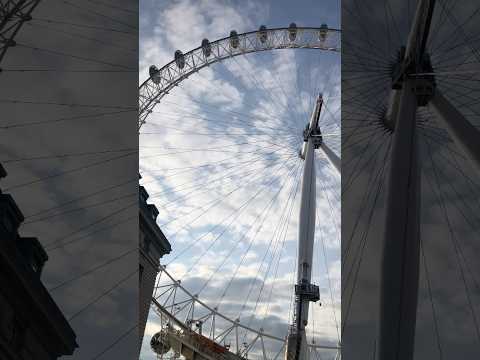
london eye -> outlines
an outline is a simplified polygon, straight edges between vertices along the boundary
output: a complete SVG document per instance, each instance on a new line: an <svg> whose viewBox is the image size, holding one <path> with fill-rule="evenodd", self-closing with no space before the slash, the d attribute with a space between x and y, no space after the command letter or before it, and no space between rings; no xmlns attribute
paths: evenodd
<svg viewBox="0 0 480 360"><path fill-rule="evenodd" d="M340 170L339 73L333 73L339 64L340 31L324 24L316 28L307 28L291 23L288 27L270 29L263 25L256 31L242 33L232 30L229 36L215 41L199 39L199 46L191 51L175 51L171 61L163 66L150 65L148 78L140 87L139 135L141 180L159 210L160 227L170 241L178 246L162 263L155 289L148 328L157 329L151 338L145 335L142 354L153 350L159 358L200 356L206 358L229 357L275 359L288 354L289 358L336 358L340 356L339 296L328 257L338 257L340 234L339 200Z"/></svg>

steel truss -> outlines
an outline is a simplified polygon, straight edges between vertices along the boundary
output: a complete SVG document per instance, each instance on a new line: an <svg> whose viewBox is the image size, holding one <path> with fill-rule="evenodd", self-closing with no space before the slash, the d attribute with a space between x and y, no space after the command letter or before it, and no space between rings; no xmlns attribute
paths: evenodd
<svg viewBox="0 0 480 360"><path fill-rule="evenodd" d="M261 354L263 360L277 360L282 357L285 349L286 339L266 333L262 328L258 330L244 324L238 319L232 319L220 313L217 308L213 308L209 306L188 290L165 269L161 264L159 277L167 282L156 287L152 302L152 308L161 318L165 319L163 326L167 325L168 330L178 341L182 337L181 341L207 360L213 360L217 358L246 359L250 353L255 352ZM233 336L234 340L233 348L227 345L228 355L213 356L196 344L199 334L217 344L222 344L229 336ZM316 344L308 344L308 353L314 353L319 349L340 351L340 347ZM274 356L269 357L266 348L267 341L275 343L278 349ZM241 339L240 331L245 331L251 334L250 338ZM218 324L223 321L224 327Z"/></svg>
<svg viewBox="0 0 480 360"><path fill-rule="evenodd" d="M184 54L178 51L175 54L175 59L160 69L153 66L150 69L150 76L139 88L139 129L145 123L146 119L153 109L169 91L191 75L204 67L231 57L256 52L278 49L317 49L327 51L340 52L340 31L336 29L330 29L325 26L319 28L293 27L293 23L289 28L266 29L238 34L232 30L231 36L209 43L205 38L203 45Z"/></svg>
<svg viewBox="0 0 480 360"><path fill-rule="evenodd" d="M14 38L20 29L24 22L32 19L31 13L39 3L41 0L20 0L16 1L10 0L2 0L0 4L0 62L1 62L8 48L16 45Z"/></svg>

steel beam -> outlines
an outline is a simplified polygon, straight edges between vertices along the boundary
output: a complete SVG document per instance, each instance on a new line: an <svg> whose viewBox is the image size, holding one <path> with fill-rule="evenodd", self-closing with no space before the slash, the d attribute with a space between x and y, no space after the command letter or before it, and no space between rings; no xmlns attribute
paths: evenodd
<svg viewBox="0 0 480 360"><path fill-rule="evenodd" d="M409 76L415 73L420 73L425 65L426 44L430 30L431 20L436 0L419 0L404 52L400 54L398 66L392 77L392 91L390 95L386 118L386 125L393 130L393 137L388 184L385 237L383 244L381 271L379 340L377 344L378 360L412 360L414 352L416 316L418 297L420 239L419 220L419 197L420 177L418 153L418 141L416 131L416 113L419 102L417 81Z"/></svg>
<svg viewBox="0 0 480 360"><path fill-rule="evenodd" d="M386 224L381 271L381 280L380 319L378 349L378 360L409 360L413 359L417 302L419 269L419 187L420 183L416 126L417 99L413 89L416 83L411 79L406 79L400 94L400 102L393 139L390 161L390 170L388 182L388 195L386 213Z"/></svg>
<svg viewBox="0 0 480 360"><path fill-rule="evenodd" d="M338 172L340 175L341 171L341 160L327 145L323 142L321 146L320 147L323 151L329 161L332 165Z"/></svg>
<svg viewBox="0 0 480 360"><path fill-rule="evenodd" d="M297 283L304 281L310 284L311 276L311 270L313 255L314 234L315 228L316 193L316 178L314 160L314 148L313 141L310 137L306 144L305 159L302 182L300 211L299 222L299 236L297 272ZM308 317L308 305L303 313L306 319Z"/></svg>
<svg viewBox="0 0 480 360"><path fill-rule="evenodd" d="M398 74L394 75L393 82L394 84L402 81L405 76L410 72L418 73L422 72L420 65L426 50L426 44L430 30L430 26L435 4L435 0L419 0L417 6L414 18L407 41L404 57L401 61L400 68ZM395 127L395 123L398 116L400 91L392 89L387 106L386 119L387 126L393 130Z"/></svg>
<svg viewBox="0 0 480 360"><path fill-rule="evenodd" d="M435 93L429 104L429 108L435 116L437 123L447 131L460 151L461 151L470 162L475 170L480 173L480 131L469 122L467 120L443 95L437 88Z"/></svg>
<svg viewBox="0 0 480 360"><path fill-rule="evenodd" d="M418 0L416 11L411 30L407 41L405 57L406 59L405 66L409 66L411 62L418 64L424 55L426 50L426 45L428 37L430 31L430 27L436 0Z"/></svg>
<svg viewBox="0 0 480 360"><path fill-rule="evenodd" d="M308 356L305 328L308 323L309 303L318 300L318 287L311 284L311 279L315 230L316 206L316 183L315 158L315 149L320 147L322 144L321 132L318 124L323 101L321 93L317 99L311 118L303 134L304 138L304 146L299 156L305 160L303 171L300 208L299 221L299 236L298 245L297 280L295 287L295 293L296 299L294 317L294 323L288 335L285 354L285 360L307 360Z"/></svg>
<svg viewBox="0 0 480 360"><path fill-rule="evenodd" d="M310 137L306 143L305 150L305 162L303 172L299 224L298 262L297 265L297 284L310 284L312 267L315 229L316 201L316 176L314 159L315 157L313 139ZM297 300L296 309L296 322L295 353L294 360L305 360L307 355L305 327L308 324L309 300L301 298Z"/></svg>

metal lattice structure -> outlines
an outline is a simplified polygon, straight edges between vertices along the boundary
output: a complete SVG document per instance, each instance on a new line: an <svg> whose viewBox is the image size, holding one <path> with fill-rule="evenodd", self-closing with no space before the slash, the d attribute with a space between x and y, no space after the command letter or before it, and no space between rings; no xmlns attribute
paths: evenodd
<svg viewBox="0 0 480 360"><path fill-rule="evenodd" d="M229 37L210 42L205 38L201 46L184 54L179 51L175 52L175 59L158 70L154 65L150 69L150 77L139 87L139 129L145 123L146 119L156 105L173 88L179 83L204 67L231 57L257 52L278 49L317 49L327 51L340 52L340 31L336 29L330 29L325 26L319 28L297 27L292 24L288 28L266 29L262 27L261 30L238 34L234 30Z"/></svg>
<svg viewBox="0 0 480 360"><path fill-rule="evenodd" d="M283 357L286 344L286 339L265 332L261 329L256 329L243 324L237 319L232 319L219 312L218 309L210 307L187 289L167 271L165 267L160 266L160 277L166 282L156 288L156 292L152 300L154 310L160 318L164 320L164 329L168 334L168 338L180 341L195 349L196 353L205 354L207 351L201 349L192 338L197 338L199 334L218 345L222 344L229 335L233 335L234 343L226 348L229 356L235 355L239 359L247 358L250 352L258 351L265 360L276 360ZM308 344L308 349L310 353L323 349L340 351L340 346L330 346L318 344ZM267 342L274 342L278 350L273 357L269 358L266 350ZM247 341L241 341L241 332L247 332L252 335ZM204 357L208 359L216 358L204 354Z"/></svg>
<svg viewBox="0 0 480 360"><path fill-rule="evenodd" d="M35 7L39 4L40 0L20 0L16 1L6 0L1 0L0 5L0 62L1 62L8 48L17 45L14 39L24 22L32 19L31 14Z"/></svg>
<svg viewBox="0 0 480 360"><path fill-rule="evenodd" d="M233 358L238 359L246 359L252 352L264 360L270 359L277 360L287 350L287 339L264 332L263 328L257 329L236 319L229 318L199 299L198 295L191 293L161 265L159 277L163 283L155 288L151 306L162 321L162 330L152 337L151 347L163 360L167 353L173 353L173 358L177 358L181 355L188 359L199 357L206 360ZM294 23L287 28L267 29L262 25L259 30L241 34L231 31L230 36L210 43L207 39L203 40L201 46L184 54L178 49L174 55L174 60L159 69L155 66L150 66L150 77L139 87L139 131L153 109L169 91L191 75L209 65L232 57L256 52L279 49L312 49L340 53L340 30L329 29L325 24L318 28L297 27ZM322 100L321 94L317 100L311 122L303 134L305 145L300 157L310 164L306 175L308 184L315 184L313 147L322 149L332 166L340 173L340 158L321 141L322 136L318 124ZM340 344L333 346L312 343L308 345L305 337L295 344L302 344L302 352L296 354L295 359L315 357L317 350L327 350L336 351L336 358L340 358ZM315 218L315 206L311 206L309 201L315 194L308 185L302 200L312 213L308 216ZM313 247L313 234L300 242L300 249L307 248L309 241ZM296 317L305 327L308 312L304 310L304 315ZM300 302L302 308L308 307L308 301L302 298ZM232 346L224 344L227 338L234 341ZM312 221L308 227L310 233L316 221ZM304 260L310 267L312 259L308 260Z"/></svg>

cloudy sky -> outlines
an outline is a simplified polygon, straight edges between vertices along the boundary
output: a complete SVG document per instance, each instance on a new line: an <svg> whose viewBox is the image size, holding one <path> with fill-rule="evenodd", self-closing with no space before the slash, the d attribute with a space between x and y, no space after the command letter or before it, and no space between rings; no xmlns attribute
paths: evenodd
<svg viewBox="0 0 480 360"><path fill-rule="evenodd" d="M278 50L234 58L205 68L182 83L164 98L147 120L140 133L140 169L143 177L142 181L160 212L158 223L172 244L173 252L162 259L169 272L187 288L212 307L217 305L224 315L276 335L284 338L292 315L290 309L295 272L298 223L299 182L303 165L297 154L302 144L301 134L312 112L315 95L322 92L326 103L320 119L323 133L333 134L325 139L335 152L340 152L339 128L340 122L340 55L316 50ZM140 1L140 83L147 78L149 65L162 66L171 61L175 50L186 52L199 46L204 37L212 41L227 36L233 29L239 33L258 29L262 24L270 28L285 27L294 22L299 26L317 27L324 22L332 28L339 28L339 1L304 1L294 3L285 1L182 1ZM317 154L317 224L313 279L320 287L322 305L314 304L308 332L309 340L329 345L338 343L340 316L340 177L321 154ZM151 312L142 351L142 359L153 359L154 355L149 348L149 339L159 328L159 319Z"/></svg>
<svg viewBox="0 0 480 360"><path fill-rule="evenodd" d="M17 46L9 49L2 61L1 101L0 160L9 174L0 184L3 191L12 195L26 218L19 230L21 235L38 237L49 257L42 275L42 281L75 332L79 347L69 359L91 359L116 342L104 355L103 359L135 356L137 345L136 331L126 332L137 323L138 265L138 185L137 86L138 46L136 30L138 26L137 2L132 0L116 1L114 9L106 2L41 1L33 13L31 21L24 24L16 36Z"/></svg>

